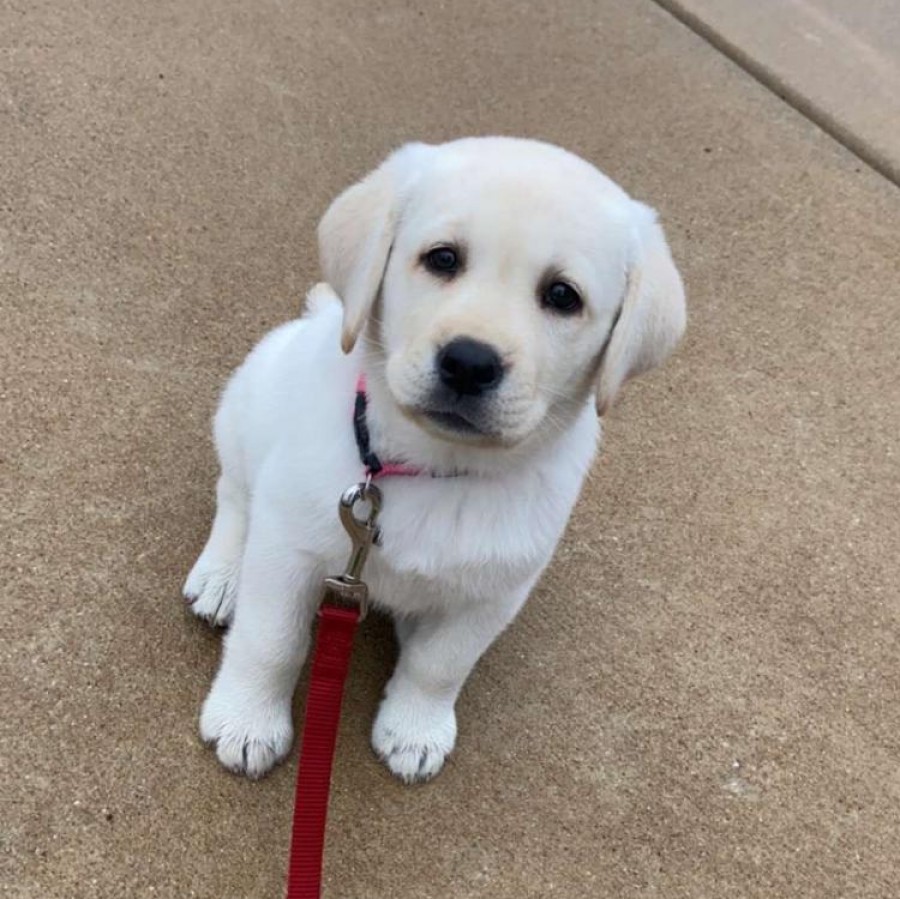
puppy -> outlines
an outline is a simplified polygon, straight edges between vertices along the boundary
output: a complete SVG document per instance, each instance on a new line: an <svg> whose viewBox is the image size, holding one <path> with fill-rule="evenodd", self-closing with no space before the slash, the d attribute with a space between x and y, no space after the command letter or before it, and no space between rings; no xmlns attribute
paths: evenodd
<svg viewBox="0 0 900 899"><path fill-rule="evenodd" d="M364 575L376 606L393 614L401 653L373 726L372 746L394 774L408 782L428 779L440 770L456 739L455 701L474 664L520 609L553 554L595 454L601 416L626 380L659 364L671 352L686 325L683 288L655 214L579 157L545 143L507 138L471 138L440 145L407 144L333 202L318 228L324 283L312 289L306 315L268 334L229 380L213 426L221 470L212 532L183 589L195 615L229 626L219 670L201 712L200 731L230 770L258 778L286 755L292 742L291 703L325 576L342 572L350 544L335 511L341 492L364 477L352 420L357 378L366 377L371 448L381 460L417 467L421 476L383 479L382 543L372 550Z"/></svg>

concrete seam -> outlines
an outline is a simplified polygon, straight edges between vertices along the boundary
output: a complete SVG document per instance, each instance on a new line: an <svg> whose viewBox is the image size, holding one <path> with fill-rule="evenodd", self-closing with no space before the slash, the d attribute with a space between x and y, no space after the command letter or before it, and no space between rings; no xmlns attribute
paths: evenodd
<svg viewBox="0 0 900 899"><path fill-rule="evenodd" d="M653 0L656 4L732 61L755 80L768 89L894 185L900 187L900 167L882 154L868 146L830 114L783 80L780 76L716 30L695 13L685 8L679 0Z"/></svg>

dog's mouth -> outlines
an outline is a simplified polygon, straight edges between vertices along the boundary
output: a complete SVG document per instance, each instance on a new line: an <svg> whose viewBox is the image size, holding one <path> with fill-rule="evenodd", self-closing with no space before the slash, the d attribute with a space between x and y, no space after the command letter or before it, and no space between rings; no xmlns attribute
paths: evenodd
<svg viewBox="0 0 900 899"><path fill-rule="evenodd" d="M414 407L401 407L405 414L426 431L439 438L455 442L485 446L495 446L503 443L500 433L461 411L442 408Z"/></svg>
<svg viewBox="0 0 900 899"><path fill-rule="evenodd" d="M431 422L440 428L465 434L484 435L482 428L458 412L454 412L431 410L423 410L421 414Z"/></svg>

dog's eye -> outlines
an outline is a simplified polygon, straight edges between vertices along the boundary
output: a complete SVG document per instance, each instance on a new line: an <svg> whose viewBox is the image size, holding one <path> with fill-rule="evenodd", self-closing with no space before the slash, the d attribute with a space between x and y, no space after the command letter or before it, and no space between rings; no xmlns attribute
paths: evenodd
<svg viewBox="0 0 900 899"><path fill-rule="evenodd" d="M460 267L460 259L457 250L448 246L440 246L432 249L423 256L423 261L428 270L435 274L449 276L456 274Z"/></svg>
<svg viewBox="0 0 900 899"><path fill-rule="evenodd" d="M545 288L541 299L544 306L560 314L571 315L580 311L583 305L583 301L575 288L571 285L562 281L555 281Z"/></svg>

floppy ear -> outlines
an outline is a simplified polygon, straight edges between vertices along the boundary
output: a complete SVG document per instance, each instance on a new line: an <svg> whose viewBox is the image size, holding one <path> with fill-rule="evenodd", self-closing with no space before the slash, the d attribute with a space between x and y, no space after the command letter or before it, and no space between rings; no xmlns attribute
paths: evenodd
<svg viewBox="0 0 900 899"><path fill-rule="evenodd" d="M346 354L352 350L378 295L394 237L403 193L407 189L418 158L426 145L408 144L388 157L376 170L337 197L323 216L318 229L320 260L324 278L341 298L344 308L342 348Z"/></svg>
<svg viewBox="0 0 900 899"><path fill-rule="evenodd" d="M686 322L685 296L681 279L675 267L661 227L657 222L655 211L641 203L631 201L635 209L635 247L627 277L625 298L601 363L596 394L598 415L604 415L612 405L616 395L626 381L661 364L673 350L683 333Z"/></svg>

